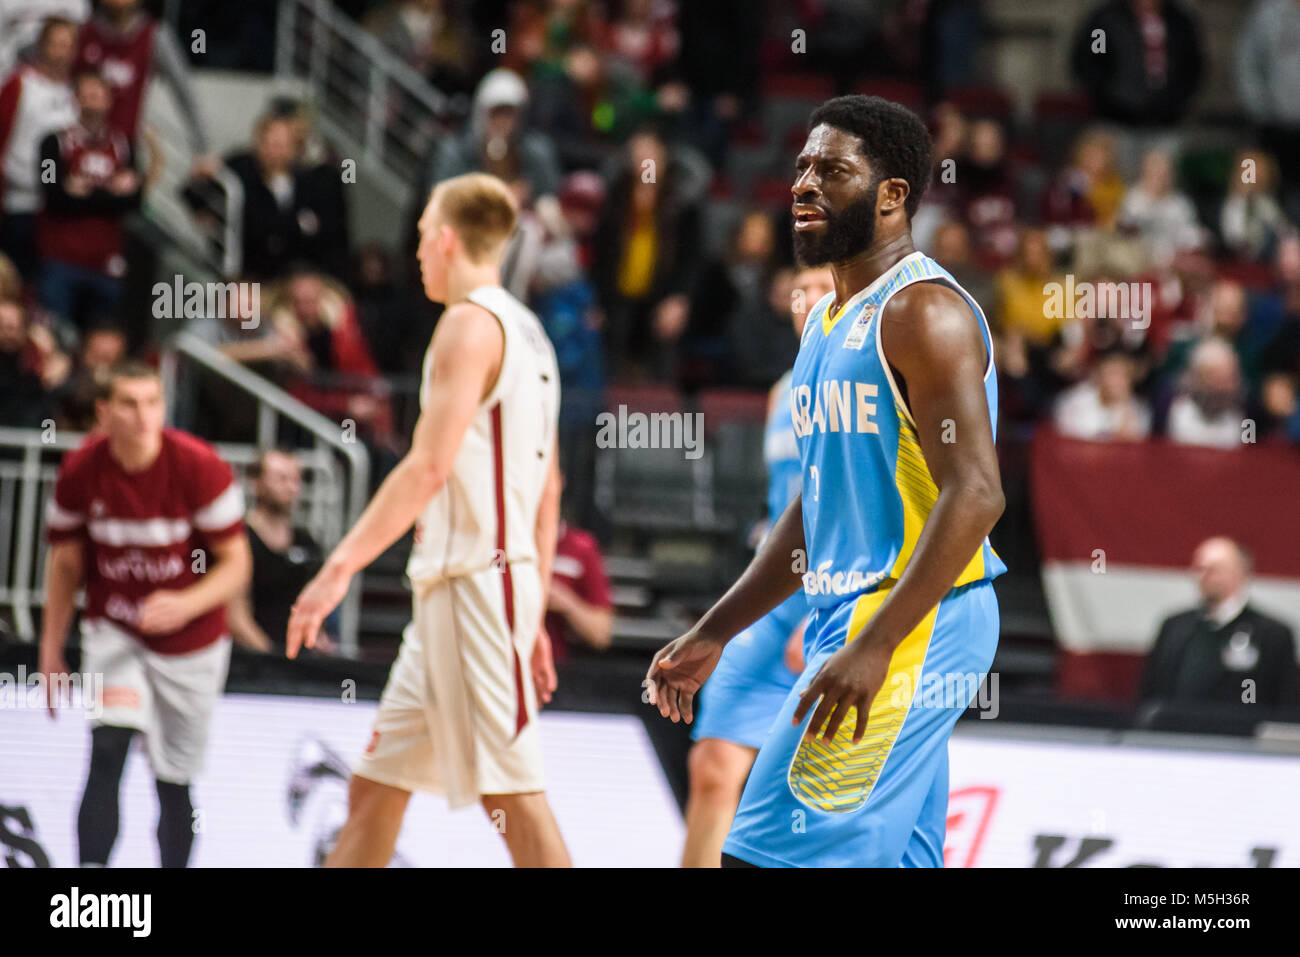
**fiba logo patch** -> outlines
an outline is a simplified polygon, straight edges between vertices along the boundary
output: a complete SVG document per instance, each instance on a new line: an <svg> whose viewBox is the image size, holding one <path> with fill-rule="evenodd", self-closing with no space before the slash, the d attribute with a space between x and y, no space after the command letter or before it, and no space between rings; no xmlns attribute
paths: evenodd
<svg viewBox="0 0 1300 957"><path fill-rule="evenodd" d="M376 748L380 738L380 733L377 729L372 731L372 734L365 749L365 754L373 754Z"/></svg>
<svg viewBox="0 0 1300 957"><path fill-rule="evenodd" d="M843 348L861 350L867 336L871 322L877 310L877 304L867 304L855 320L844 341Z"/></svg>

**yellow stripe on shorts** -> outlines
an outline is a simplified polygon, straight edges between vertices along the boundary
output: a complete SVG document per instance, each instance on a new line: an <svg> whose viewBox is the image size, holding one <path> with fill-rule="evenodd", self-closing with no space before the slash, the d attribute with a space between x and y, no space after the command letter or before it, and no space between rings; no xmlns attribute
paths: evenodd
<svg viewBox="0 0 1300 957"><path fill-rule="evenodd" d="M933 632L938 609L937 604L894 651L886 680L872 703L864 736L856 746L851 742L857 720L857 708L850 709L831 743L802 736L788 772L788 782L794 796L807 806L827 812L847 812L856 810L866 803L907 716L914 693L919 684L922 667ZM876 612L889 593L888 587L861 596L856 602L848 628L849 642Z"/></svg>

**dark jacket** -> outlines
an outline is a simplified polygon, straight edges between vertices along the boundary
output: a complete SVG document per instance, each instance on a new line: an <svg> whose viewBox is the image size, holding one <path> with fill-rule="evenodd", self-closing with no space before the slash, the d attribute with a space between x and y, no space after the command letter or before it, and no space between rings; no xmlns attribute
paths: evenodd
<svg viewBox="0 0 1300 957"><path fill-rule="evenodd" d="M1146 664L1140 687L1141 701L1166 701L1184 704L1245 705L1246 681L1253 681L1255 707L1271 710L1297 707L1297 673L1296 652L1292 632L1286 624L1263 614L1248 604L1233 620L1218 628L1197 609L1175 614L1164 621Z"/></svg>
<svg viewBox="0 0 1300 957"><path fill-rule="evenodd" d="M1145 51L1139 23L1128 0L1110 0L1095 9L1082 23L1075 37L1072 55L1073 74L1087 92L1100 116L1134 126L1159 126L1173 124L1181 119L1202 78L1203 57L1196 23L1181 5L1173 0L1164 0L1162 7L1165 24L1166 81L1162 84L1152 84L1145 67ZM1094 52L1094 32L1100 30L1104 33L1105 52Z"/></svg>

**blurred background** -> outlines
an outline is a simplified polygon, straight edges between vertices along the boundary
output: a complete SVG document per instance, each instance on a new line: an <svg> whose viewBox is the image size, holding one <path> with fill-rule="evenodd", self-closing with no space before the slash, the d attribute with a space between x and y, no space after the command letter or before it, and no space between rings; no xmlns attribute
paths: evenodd
<svg viewBox="0 0 1300 957"><path fill-rule="evenodd" d="M173 423L213 442L246 482L256 567L250 605L231 614L238 644L212 747L217 764L280 748L229 804L262 794L277 832L238 832L307 865L330 824L303 825L308 782L344 780L410 615L403 540L366 571L330 625L328 647L292 663L281 657L288 604L403 452L416 416L420 363L438 316L414 270L415 223L434 183L478 168L510 181L526 213L507 256L505 283L543 319L561 362L565 521L547 620L560 672L547 752L562 827L589 834L576 863L673 863L685 790L686 732L642 706L640 682L653 651L683 631L741 571L763 531L766 391L793 362L790 182L810 111L836 93L876 93L918 111L934 134L936 172L912 226L915 240L981 302L995 331L1001 407L997 438L1008 508L991 539L1010 571L996 583L1003 625L994 678L954 736L948 864L1300 864L1300 826L1284 811L1300 779L1296 633L1300 612L1300 0L680 0L296 0L241 5L207 0L0 0L0 381L0 669L33 668L42 601L42 514L60 458L92 427L94 383L122 355L145 356L165 372ZM87 748L80 724L15 709L0 716L0 840L42 842L58 864ZM68 85L77 64L100 67L139 182L121 191L117 228L91 234L42 227L45 205L76 203L35 176L53 134L98 107L95 89ZM703 452L598 447L599 413L703 413ZM147 16L152 44L133 66L105 58L87 21ZM459 845L451 823L407 848L413 863L499 863L496 845ZM339 684L351 682L358 703L342 718ZM598 767L618 767L622 791L608 792ZM222 863L212 839L199 844L198 863ZM645 845L619 856L620 841L632 828Z"/></svg>

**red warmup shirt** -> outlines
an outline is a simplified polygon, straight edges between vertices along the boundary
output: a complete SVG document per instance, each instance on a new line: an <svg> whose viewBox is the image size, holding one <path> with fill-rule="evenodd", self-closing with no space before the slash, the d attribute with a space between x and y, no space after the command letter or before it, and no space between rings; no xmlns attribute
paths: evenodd
<svg viewBox="0 0 1300 957"><path fill-rule="evenodd" d="M113 104L110 114L110 126L131 141L135 141L152 67L153 47L157 25L150 17L139 17L139 28L124 36L108 31L94 18L84 23L79 33L75 72L89 68L100 72L113 91Z"/></svg>
<svg viewBox="0 0 1300 957"><path fill-rule="evenodd" d="M611 591L599 547L593 535L562 522L559 532L551 576L566 585L586 602L601 608L612 608ZM561 661L569 655L572 648L586 648L585 643L572 632L562 615L548 611L544 624L551 640L555 661Z"/></svg>
<svg viewBox="0 0 1300 957"><path fill-rule="evenodd" d="M125 272L123 217L132 200L127 197L107 197L107 185L118 173L134 169L129 145L123 134L110 130L99 136L79 124L57 134L59 176L64 176L64 184L72 175L85 177L97 199L76 201L80 208L72 210L60 208L50 199L37 217L37 246L42 257L112 276L120 276Z"/></svg>
<svg viewBox="0 0 1300 957"><path fill-rule="evenodd" d="M108 620L160 654L178 654L201 649L226 635L225 606L220 606L190 621L175 633L144 635L135 629L139 604L156 589L180 590L195 582L213 560L211 555L196 556L194 552L233 534L243 534L244 498L231 469L209 445L182 431L165 428L159 457L142 472L127 473L110 453L106 436L92 435L63 461L46 514L46 538L50 542L82 541L85 546L86 609L83 616L87 621Z"/></svg>

